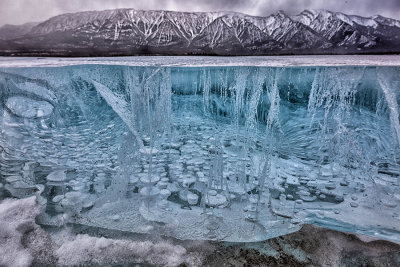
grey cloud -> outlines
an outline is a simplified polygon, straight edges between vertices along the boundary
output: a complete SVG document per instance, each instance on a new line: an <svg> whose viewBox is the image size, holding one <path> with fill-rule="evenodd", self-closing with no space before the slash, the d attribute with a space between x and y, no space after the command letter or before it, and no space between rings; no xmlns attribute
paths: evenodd
<svg viewBox="0 0 400 267"><path fill-rule="evenodd" d="M0 0L0 25L7 23L12 24L19 24L32 21L42 21L52 16L64 13L71 12L120 8L153 9L161 9L183 11L233 11L247 13L253 15L260 15L264 16L280 10L283 10L289 14L296 14L305 9L324 9L365 16L369 16L379 14L393 18L400 19L400 0L332 0L328 1L324 0L142 0L138 1L128 0L94 0L90 1L80 0Z"/></svg>

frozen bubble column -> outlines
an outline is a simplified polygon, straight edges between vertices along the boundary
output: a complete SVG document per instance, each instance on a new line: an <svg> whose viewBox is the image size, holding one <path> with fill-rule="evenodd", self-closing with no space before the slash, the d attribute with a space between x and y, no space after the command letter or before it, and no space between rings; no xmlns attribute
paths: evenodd
<svg viewBox="0 0 400 267"><path fill-rule="evenodd" d="M77 65L65 67L4 68L0 70L0 171L0 197L23 197L36 194L44 212L37 220L43 224L59 226L69 223L113 230L166 235L182 239L205 239L235 241L258 241L296 231L305 223L312 223L335 229L364 234L400 242L400 129L399 114L400 92L400 69L396 67L139 67L96 65Z"/></svg>

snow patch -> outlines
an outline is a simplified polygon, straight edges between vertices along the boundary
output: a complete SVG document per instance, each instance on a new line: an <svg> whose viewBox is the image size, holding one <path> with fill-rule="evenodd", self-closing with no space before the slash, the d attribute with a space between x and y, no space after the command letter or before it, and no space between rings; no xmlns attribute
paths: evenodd
<svg viewBox="0 0 400 267"><path fill-rule="evenodd" d="M74 240L64 243L60 248L56 250L59 265L76 265L99 264L114 264L123 262L146 263L161 266L177 266L184 263L195 266L199 263L198 257L188 254L184 247L166 242L155 243L148 241L137 242L125 240L117 240L94 237L85 234L76 236Z"/></svg>
<svg viewBox="0 0 400 267"><path fill-rule="evenodd" d="M32 254L28 248L24 247L22 243L23 237L26 232L33 231L37 225L35 225L34 220L39 211L39 207L36 203L35 197L32 197L24 199L18 200L5 199L0 205L0 262L0 266L30 266L33 260Z"/></svg>
<svg viewBox="0 0 400 267"><path fill-rule="evenodd" d="M40 207L34 197L23 199L6 199L0 203L0 266L11 266L21 267L35 265L41 266L48 265L73 266L82 265L102 265L136 263L141 263L159 266L176 266L183 264L190 266L200 266L204 256L201 252L190 252L182 246L164 240L156 241L146 241L118 240L101 237L93 237L86 234L76 235L67 229L51 234L47 233L35 223L35 218L40 212Z"/></svg>

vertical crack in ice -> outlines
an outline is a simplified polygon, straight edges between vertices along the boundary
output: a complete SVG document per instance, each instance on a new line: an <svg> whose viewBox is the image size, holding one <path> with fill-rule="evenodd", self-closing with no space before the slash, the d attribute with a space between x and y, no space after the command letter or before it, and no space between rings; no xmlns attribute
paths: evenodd
<svg viewBox="0 0 400 267"><path fill-rule="evenodd" d="M271 88L267 88L267 91L268 97L270 101L270 106L268 114L267 125L267 129L270 130L275 127L279 132L281 130L280 119L279 121L280 103L280 97L279 92L278 83L280 76L284 69L278 68L276 69L275 70L275 75L273 78L273 83Z"/></svg>
<svg viewBox="0 0 400 267"><path fill-rule="evenodd" d="M96 89L105 100L113 109L120 117L125 123L127 125L131 132L135 137L138 144L140 148L144 148L143 142L139 134L132 124L131 112L129 111L128 104L122 97L117 95L104 85L93 80L91 81Z"/></svg>
<svg viewBox="0 0 400 267"><path fill-rule="evenodd" d="M327 158L346 164L356 159L360 161L363 156L362 149L357 138L358 129L351 126L351 112L354 107L355 97L359 83L364 74L364 68L318 68L315 73L310 93L308 104L308 111L311 115L311 124L317 124L319 129L319 154L323 163ZM322 121L316 119L322 111L323 117Z"/></svg>
<svg viewBox="0 0 400 267"><path fill-rule="evenodd" d="M207 112L209 111L210 100L211 86L212 86L211 81L210 70L206 69L204 69L203 71L202 69L201 79L203 91L203 103L204 111Z"/></svg>
<svg viewBox="0 0 400 267"><path fill-rule="evenodd" d="M394 77L399 77L398 73L395 69L389 68L380 67L376 69L378 81L383 92L390 111L390 119L394 132L395 137L399 146L400 146L400 121L399 108L397 100L396 91L400 90L400 87L396 87L396 84L393 82L391 82Z"/></svg>

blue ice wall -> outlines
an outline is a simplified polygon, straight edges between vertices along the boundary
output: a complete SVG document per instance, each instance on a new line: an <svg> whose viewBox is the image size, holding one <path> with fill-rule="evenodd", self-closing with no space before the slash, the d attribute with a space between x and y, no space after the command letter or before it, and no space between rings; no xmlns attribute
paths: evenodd
<svg viewBox="0 0 400 267"><path fill-rule="evenodd" d="M42 224L61 226L67 223L124 231L168 235L183 239L204 239L238 241L258 241L298 230L303 223L313 223L336 229L367 234L400 241L400 146L399 104L400 100L400 67L309 67L287 68L255 67L141 67L85 65L64 67L9 68L0 70L0 171L0 197L23 197L36 194L44 213L37 219Z"/></svg>

